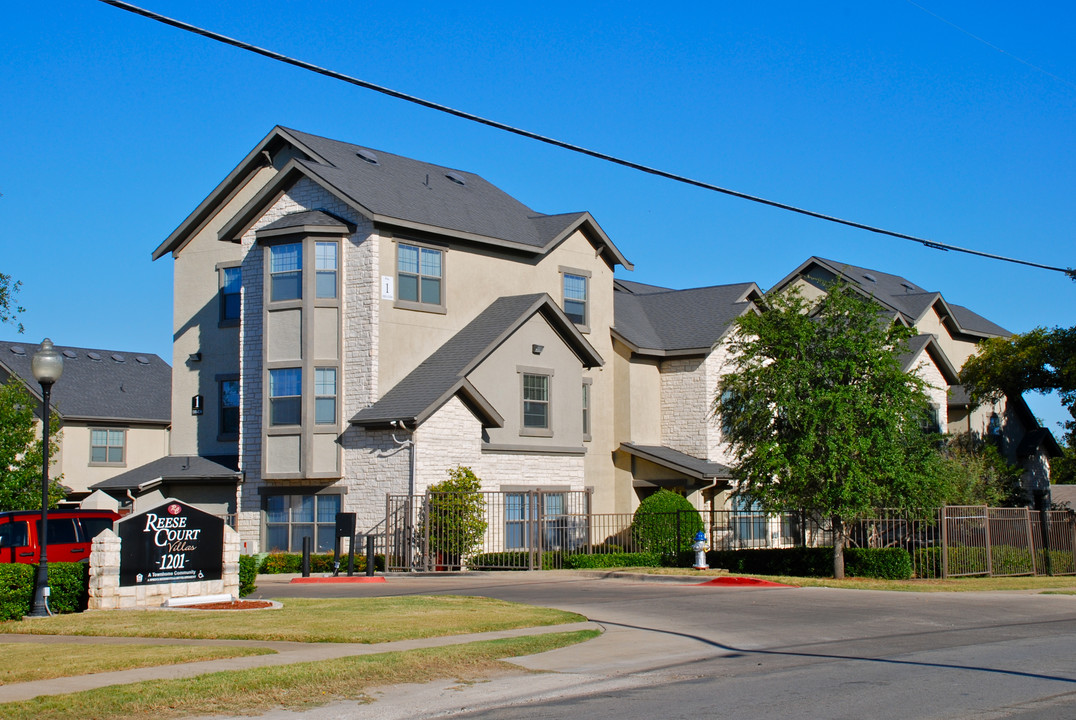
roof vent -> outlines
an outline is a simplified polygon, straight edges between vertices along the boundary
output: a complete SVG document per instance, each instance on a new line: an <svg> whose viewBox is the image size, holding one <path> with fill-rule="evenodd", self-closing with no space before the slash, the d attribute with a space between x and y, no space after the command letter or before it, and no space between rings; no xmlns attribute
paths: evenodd
<svg viewBox="0 0 1076 720"><path fill-rule="evenodd" d="M62 351L63 356L70 359L74 359L78 356L74 351L69 349L66 349Z"/></svg>
<svg viewBox="0 0 1076 720"><path fill-rule="evenodd" d="M135 361L140 364L144 365L148 365L150 362L148 358L142 355L135 356Z"/></svg>
<svg viewBox="0 0 1076 720"><path fill-rule="evenodd" d="M466 184L465 178L461 174L451 171L447 173L446 172L445 177L451 181L461 186L465 186Z"/></svg>
<svg viewBox="0 0 1076 720"><path fill-rule="evenodd" d="M101 361L102 357L99 353L93 352L88 352L87 355L91 360L96 361Z"/></svg>
<svg viewBox="0 0 1076 720"><path fill-rule="evenodd" d="M26 353L24 346L15 345L10 347L11 352L17 355L24 356Z"/></svg>
<svg viewBox="0 0 1076 720"><path fill-rule="evenodd" d="M360 149L355 153L359 158L368 163L374 165L379 165L379 160L376 154L370 150Z"/></svg>
<svg viewBox="0 0 1076 720"><path fill-rule="evenodd" d="M863 277L870 282L875 283L877 283L877 280L873 275L865 273Z"/></svg>
<svg viewBox="0 0 1076 720"><path fill-rule="evenodd" d="M122 363L126 361L125 355L117 354L111 354L111 359L118 363Z"/></svg>
<svg viewBox="0 0 1076 720"><path fill-rule="evenodd" d="M916 291L916 287L909 283L905 281L900 284L906 289L906 292L912 292Z"/></svg>

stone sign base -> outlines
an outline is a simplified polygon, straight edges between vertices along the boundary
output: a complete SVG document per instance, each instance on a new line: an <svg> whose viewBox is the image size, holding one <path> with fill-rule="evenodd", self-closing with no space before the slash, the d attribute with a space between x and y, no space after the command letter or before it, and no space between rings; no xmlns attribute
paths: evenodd
<svg viewBox="0 0 1076 720"><path fill-rule="evenodd" d="M95 610L148 608L158 608L172 598L226 594L238 599L239 589L239 559L241 543L240 534L225 525L224 529L222 578L217 580L121 586L119 580L121 540L112 530L104 530L93 540L89 563L89 590L88 609Z"/></svg>

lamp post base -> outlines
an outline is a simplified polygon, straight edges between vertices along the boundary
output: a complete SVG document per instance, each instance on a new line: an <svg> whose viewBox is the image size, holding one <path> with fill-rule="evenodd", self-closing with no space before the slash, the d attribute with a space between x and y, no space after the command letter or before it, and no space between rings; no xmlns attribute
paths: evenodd
<svg viewBox="0 0 1076 720"><path fill-rule="evenodd" d="M50 595L50 589L48 585L48 580L47 563L43 562L38 565L35 581L35 589L32 607L30 613L24 617L48 617L50 613L48 609L47 602Z"/></svg>

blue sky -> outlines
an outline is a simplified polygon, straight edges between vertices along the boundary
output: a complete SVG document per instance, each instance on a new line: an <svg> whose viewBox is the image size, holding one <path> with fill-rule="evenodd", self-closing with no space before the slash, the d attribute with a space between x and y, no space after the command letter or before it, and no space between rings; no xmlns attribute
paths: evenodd
<svg viewBox="0 0 1076 720"><path fill-rule="evenodd" d="M1075 266L1076 188L1076 43L1076 10L1070 4L923 0L919 4L964 29L964 33L906 0L872 2L616 3L183 2L143 1L145 8L354 76L554 137L740 191L952 244L1064 267ZM589 210L636 267L630 279L677 288L754 280L766 289L812 254L902 275L1016 332L1075 323L1076 283L1056 273L934 250L794 215L620 168L323 78L88 0L61 0L48 6L12 3L0 28L0 130L7 144L0 169L0 270L21 281L27 344L49 335L57 344L156 353L171 362L171 259L150 262L150 253L276 123L480 174L542 213ZM1049 425L1067 416L1057 402L1027 398Z"/></svg>

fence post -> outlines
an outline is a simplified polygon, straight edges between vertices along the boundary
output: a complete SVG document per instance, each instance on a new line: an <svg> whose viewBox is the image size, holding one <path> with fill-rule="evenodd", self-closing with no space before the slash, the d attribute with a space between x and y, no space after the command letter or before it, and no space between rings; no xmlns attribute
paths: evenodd
<svg viewBox="0 0 1076 720"><path fill-rule="evenodd" d="M592 505L591 501L592 497L593 489L588 487L585 491L585 506L586 520L585 525L587 541L587 554L593 554L593 532Z"/></svg>
<svg viewBox="0 0 1076 720"><path fill-rule="evenodd" d="M1046 501L1046 494L1042 491L1035 492L1039 515L1039 519L1044 561L1044 570L1047 576L1053 576L1052 562L1050 551L1050 524L1048 516L1048 507ZM1032 545L1032 552L1034 552L1034 545Z"/></svg>
<svg viewBox="0 0 1076 720"><path fill-rule="evenodd" d="M681 512L680 508L677 508L676 513L676 537L673 552L674 557L678 557L681 546Z"/></svg>
<svg viewBox="0 0 1076 720"><path fill-rule="evenodd" d="M422 549L425 572L429 572L432 570L430 549L431 545L430 540L431 525L430 520L430 494L428 490L423 497L423 517L425 518L424 527L424 545Z"/></svg>
<svg viewBox="0 0 1076 720"><path fill-rule="evenodd" d="M941 574L942 578L948 578L948 544L947 507L943 507L938 510L941 528L941 559L942 563Z"/></svg>
<svg viewBox="0 0 1076 720"><path fill-rule="evenodd" d="M986 556L988 577L993 577L992 541L991 530L991 520L989 507L983 505L983 510L986 521L985 528Z"/></svg>

